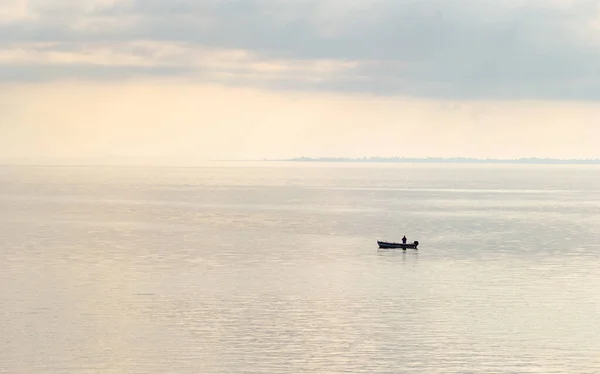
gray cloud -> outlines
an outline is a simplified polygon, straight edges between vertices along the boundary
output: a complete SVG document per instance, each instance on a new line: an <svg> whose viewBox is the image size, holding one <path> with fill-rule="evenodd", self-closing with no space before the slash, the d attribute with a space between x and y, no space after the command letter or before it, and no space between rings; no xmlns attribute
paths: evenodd
<svg viewBox="0 0 600 374"><path fill-rule="evenodd" d="M183 44L191 50L245 50L252 58L233 64L187 64L179 58L177 65L156 56L160 53L130 49L129 54L155 59L156 66L94 64L50 66L45 63L12 64L7 60L0 67L0 80L34 80L73 76L123 79L128 74L152 75L191 74L200 79L240 85L254 85L283 89L310 89L459 98L535 98L597 100L600 96L600 13L595 0L508 0L503 2L488 0L422 1L396 0L363 1L351 0L244 0L232 1L138 0L86 8L71 6L63 1L63 6L29 9L38 15L0 26L0 48L37 42L59 42L59 47L76 53L82 45L97 43L124 43L141 40ZM244 66L244 62L271 64L275 61L314 62L319 60L356 62L351 69L304 72L305 77L298 77L298 70L270 71Z"/></svg>
<svg viewBox="0 0 600 374"><path fill-rule="evenodd" d="M147 76L170 77L182 77L192 73L193 70L179 67L176 68L159 66L155 67L135 66L93 66L78 64L72 64L68 65L45 65L23 66L8 66L0 67L0 81L7 83L19 83L24 82L28 83L45 82L67 79L76 79L83 80L91 78L101 80L125 80L138 78Z"/></svg>

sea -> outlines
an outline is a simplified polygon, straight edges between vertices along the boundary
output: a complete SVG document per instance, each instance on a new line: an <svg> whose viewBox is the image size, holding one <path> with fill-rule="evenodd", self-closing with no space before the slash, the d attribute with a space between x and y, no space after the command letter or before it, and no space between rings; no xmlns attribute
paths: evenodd
<svg viewBox="0 0 600 374"><path fill-rule="evenodd" d="M0 373L507 373L600 373L600 165L577 165L308 163L298 162L208 162L195 167L108 166L0 166ZM419 240L418 250L378 249L377 240L399 241L405 235L409 242Z"/></svg>

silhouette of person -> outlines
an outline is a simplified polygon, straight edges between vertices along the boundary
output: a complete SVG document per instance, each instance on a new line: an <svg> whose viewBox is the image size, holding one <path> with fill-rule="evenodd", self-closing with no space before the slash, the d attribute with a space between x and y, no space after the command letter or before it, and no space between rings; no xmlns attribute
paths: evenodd
<svg viewBox="0 0 600 374"><path fill-rule="evenodd" d="M403 236L402 240L403 244L406 244L407 240L406 236Z"/></svg>

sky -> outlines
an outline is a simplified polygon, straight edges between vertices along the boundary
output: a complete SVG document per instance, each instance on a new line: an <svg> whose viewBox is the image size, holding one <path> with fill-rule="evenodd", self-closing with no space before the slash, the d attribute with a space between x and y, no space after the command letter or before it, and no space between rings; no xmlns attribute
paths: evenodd
<svg viewBox="0 0 600 374"><path fill-rule="evenodd" d="M88 161L186 163L214 159L248 159L333 156L468 157L514 158L519 157L599 158L600 126L594 121L600 118L600 3L593 0L111 0L0 0L0 162L61 162L65 160Z"/></svg>

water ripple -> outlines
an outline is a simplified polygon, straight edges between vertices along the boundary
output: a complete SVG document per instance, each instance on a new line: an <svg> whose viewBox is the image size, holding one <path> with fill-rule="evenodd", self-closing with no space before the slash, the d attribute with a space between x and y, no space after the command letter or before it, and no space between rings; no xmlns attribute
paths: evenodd
<svg viewBox="0 0 600 374"><path fill-rule="evenodd" d="M280 166L249 169L241 168L159 169L127 168L0 168L0 202L3 208L0 217L0 373L524 373L600 373L600 250L597 172L585 168L548 170L499 168L489 172L477 167L439 170L430 167L290 168ZM395 239L404 235L421 242L420 251L377 250L375 239Z"/></svg>

